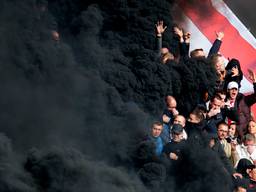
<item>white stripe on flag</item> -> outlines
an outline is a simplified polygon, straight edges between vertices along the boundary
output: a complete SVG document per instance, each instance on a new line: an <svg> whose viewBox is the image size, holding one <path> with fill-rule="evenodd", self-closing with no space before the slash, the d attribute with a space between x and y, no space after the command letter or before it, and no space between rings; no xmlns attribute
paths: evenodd
<svg viewBox="0 0 256 192"><path fill-rule="evenodd" d="M220 14L221 14L228 19L231 24L238 30L240 35L250 44L256 49L256 40L255 38L250 32L230 9L222 0L211 0L212 4Z"/></svg>

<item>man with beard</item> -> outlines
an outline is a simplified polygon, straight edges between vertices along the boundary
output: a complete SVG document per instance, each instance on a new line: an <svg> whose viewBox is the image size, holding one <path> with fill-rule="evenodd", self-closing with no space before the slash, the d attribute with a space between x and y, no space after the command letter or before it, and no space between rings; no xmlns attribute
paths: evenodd
<svg viewBox="0 0 256 192"><path fill-rule="evenodd" d="M253 82L254 92L253 94L247 95L245 96L244 94L240 93L239 92L238 88L239 86L237 82L233 81L228 84L227 89L227 106L230 107L235 107L239 113L238 121L237 125L237 129L240 137L242 138L246 131L246 128L248 123L251 118L251 107L255 102L256 104L256 76L254 72L250 70L248 70L249 74L249 79Z"/></svg>

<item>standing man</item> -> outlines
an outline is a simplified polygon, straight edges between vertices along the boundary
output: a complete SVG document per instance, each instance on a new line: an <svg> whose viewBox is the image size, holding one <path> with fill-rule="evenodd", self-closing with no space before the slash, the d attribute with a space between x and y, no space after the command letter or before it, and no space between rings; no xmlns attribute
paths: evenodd
<svg viewBox="0 0 256 192"><path fill-rule="evenodd" d="M225 139L228 137L228 132L229 128L227 124L224 122L222 122L218 124L217 132L218 138L225 153L228 158L231 162L233 167L239 158L237 153L236 152L236 141L233 141L229 142Z"/></svg>
<svg viewBox="0 0 256 192"><path fill-rule="evenodd" d="M237 126L238 133L240 136L242 138L246 131L246 127L248 123L251 118L251 107L255 102L256 104L256 76L254 72L250 70L248 70L249 74L249 79L253 82L254 92L253 94L247 95L246 96L241 93L239 93L238 87L239 87L237 82L233 81L228 84L227 89L227 101L228 107L235 107L239 113L239 116Z"/></svg>
<svg viewBox="0 0 256 192"><path fill-rule="evenodd" d="M209 109L206 115L207 124L206 125L206 131L210 133L217 133L217 124L218 124L223 121L225 121L226 117L229 117L231 120L236 121L238 120L237 112L236 111L233 107L231 108L225 108L227 107L222 108L222 99L220 95L219 94L215 94L210 101L209 105Z"/></svg>
<svg viewBox="0 0 256 192"><path fill-rule="evenodd" d="M164 144L164 143L161 137L160 136L163 129L163 124L160 122L155 122L152 124L151 131L151 132L148 138L148 140L152 141L155 145L155 154L158 156L160 156L162 152Z"/></svg>
<svg viewBox="0 0 256 192"><path fill-rule="evenodd" d="M173 123L174 119L179 113L176 107L177 107L177 103L175 98L172 96L169 95L165 97L166 106L164 110L163 114L161 118L162 118L163 126L163 130L161 136L166 144L167 143L170 141L170 127Z"/></svg>

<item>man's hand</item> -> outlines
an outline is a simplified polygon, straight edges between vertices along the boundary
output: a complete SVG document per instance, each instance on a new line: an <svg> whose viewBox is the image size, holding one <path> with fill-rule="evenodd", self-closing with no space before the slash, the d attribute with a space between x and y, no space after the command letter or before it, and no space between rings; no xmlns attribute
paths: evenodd
<svg viewBox="0 0 256 192"><path fill-rule="evenodd" d="M179 36L180 40L180 42L184 42L183 35L183 30L176 26L176 27L173 28L174 33Z"/></svg>
<svg viewBox="0 0 256 192"><path fill-rule="evenodd" d="M256 76L254 72L250 69L248 69L249 77L250 80L254 83L256 83Z"/></svg>
<svg viewBox="0 0 256 192"><path fill-rule="evenodd" d="M170 119L167 115L164 114L162 117L164 123L169 123Z"/></svg>
<svg viewBox="0 0 256 192"><path fill-rule="evenodd" d="M190 32L186 32L184 35L185 43L190 43L191 32L190 34Z"/></svg>
<svg viewBox="0 0 256 192"><path fill-rule="evenodd" d="M175 116L179 115L179 113L177 109L175 108L173 108L171 109L173 116Z"/></svg>
<svg viewBox="0 0 256 192"><path fill-rule="evenodd" d="M155 24L157 35L159 37L161 37L165 30L166 30L167 26L164 26L163 21L158 21L157 24Z"/></svg>
<svg viewBox="0 0 256 192"><path fill-rule="evenodd" d="M232 152L236 151L237 142L238 141L235 140L231 141L230 146L231 144L231 151L234 151Z"/></svg>
<svg viewBox="0 0 256 192"><path fill-rule="evenodd" d="M183 37L183 33L182 29L178 28L179 27L175 27L173 28L175 35L176 33L179 37Z"/></svg>
<svg viewBox="0 0 256 192"><path fill-rule="evenodd" d="M217 39L221 41L224 37L224 32L215 32L216 34Z"/></svg>
<svg viewBox="0 0 256 192"><path fill-rule="evenodd" d="M234 173L232 176L235 178L239 178L237 177L242 178L243 178L242 174L238 173Z"/></svg>
<svg viewBox="0 0 256 192"><path fill-rule="evenodd" d="M212 108L207 114L208 117L212 117L218 114L219 112L220 114L220 109L216 109Z"/></svg>
<svg viewBox="0 0 256 192"><path fill-rule="evenodd" d="M170 153L169 155L170 159L174 160L178 160L178 156L174 153Z"/></svg>

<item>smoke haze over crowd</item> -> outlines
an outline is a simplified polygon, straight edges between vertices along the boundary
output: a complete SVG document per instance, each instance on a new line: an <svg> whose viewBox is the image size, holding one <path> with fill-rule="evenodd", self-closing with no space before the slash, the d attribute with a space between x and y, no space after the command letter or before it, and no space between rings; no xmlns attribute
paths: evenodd
<svg viewBox="0 0 256 192"><path fill-rule="evenodd" d="M164 41L164 45L170 48L174 53L178 45L177 38L171 34L173 23L170 12L173 1L146 0L138 1L115 0L109 1L92 0L88 1L76 0L65 0L41 1L29 0L25 2L16 0L2 0L0 4L1 37L0 44L0 85L1 89L0 102L0 125L1 129L0 142L0 162L1 168L0 191L30 192L45 191L62 191L73 192L86 191L90 192L105 191L148 191L137 175L132 156L135 147L148 130L151 122L159 117L164 106L164 98L168 93L178 98L179 110L185 114L192 110L196 103L200 99L197 93L204 90L211 92L216 79L213 70L205 60L193 60L189 63L174 64L171 69L159 64L156 57L155 48L154 24L161 18L168 27ZM187 176L183 181L187 183L187 191L191 191L192 184L198 186L194 191L199 191L205 188ZM207 168L201 168L199 172L195 173L196 179L200 180L206 171L214 171L219 162ZM60 35L60 40L53 39L52 31L58 31ZM188 157L183 163L195 161L189 150ZM171 191L175 191L175 186L165 186ZM225 184L221 182L217 189L221 189ZM194 164L200 167L201 161ZM217 171L215 175L223 174ZM221 180L216 178L216 184Z"/></svg>

